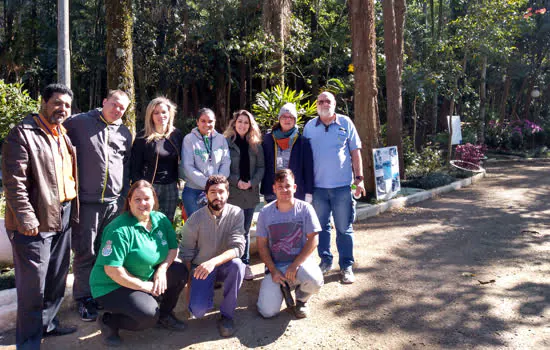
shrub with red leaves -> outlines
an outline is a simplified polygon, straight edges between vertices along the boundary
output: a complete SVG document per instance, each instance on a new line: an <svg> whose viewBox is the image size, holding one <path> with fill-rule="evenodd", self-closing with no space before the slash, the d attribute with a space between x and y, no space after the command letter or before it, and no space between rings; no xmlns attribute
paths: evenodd
<svg viewBox="0 0 550 350"><path fill-rule="evenodd" d="M463 145L459 145L456 147L455 154L456 160L464 161L467 162L472 163L476 165L480 165L481 160L484 158L484 154L488 148L484 144L480 145L474 145L470 143L467 143Z"/></svg>

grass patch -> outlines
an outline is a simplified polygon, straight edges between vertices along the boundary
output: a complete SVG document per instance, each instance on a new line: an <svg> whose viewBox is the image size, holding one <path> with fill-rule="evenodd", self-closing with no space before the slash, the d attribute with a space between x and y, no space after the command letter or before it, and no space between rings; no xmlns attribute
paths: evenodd
<svg viewBox="0 0 550 350"><path fill-rule="evenodd" d="M0 266L0 290L4 290L8 289L15 288L15 275L14 268L12 267L8 267Z"/></svg>
<svg viewBox="0 0 550 350"><path fill-rule="evenodd" d="M436 172L428 174L422 177L414 178L401 181L401 187L409 187L422 189L427 190L447 185L457 180L456 177L450 175L446 173L440 172Z"/></svg>

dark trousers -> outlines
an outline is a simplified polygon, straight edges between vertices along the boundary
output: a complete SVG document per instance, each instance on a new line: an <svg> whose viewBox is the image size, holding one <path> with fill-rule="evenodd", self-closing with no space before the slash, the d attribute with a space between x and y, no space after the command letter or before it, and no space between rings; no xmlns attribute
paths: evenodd
<svg viewBox="0 0 550 350"><path fill-rule="evenodd" d="M185 286L188 278L188 271L184 263L173 262L167 271L167 289L160 297L160 307L154 296L144 292L122 287L95 299L105 308L104 322L112 328L136 331L153 327L157 323L159 316L165 316L171 313L177 304L179 295Z"/></svg>
<svg viewBox="0 0 550 350"><path fill-rule="evenodd" d="M90 274L96 259L98 250L101 243L101 237L104 229L118 214L118 206L116 201L111 203L80 203L79 224L75 225L72 231L72 248L74 253L73 264L74 281L73 288L73 299L78 300L85 299L91 297L91 292L89 284Z"/></svg>
<svg viewBox="0 0 550 350"><path fill-rule="evenodd" d="M246 208L248 209L243 209L244 215L245 244L245 249L243 255L241 259L244 264L248 265L250 261L250 251L249 253L250 247L250 228L252 221L255 209L256 208Z"/></svg>
<svg viewBox="0 0 550 350"><path fill-rule="evenodd" d="M56 317L64 296L67 276L70 264L71 230L69 225L71 205L69 201L62 205L62 230L58 232L39 232L37 236L27 236L15 231L8 232L13 252L17 298L16 344L18 349L39 349L43 332L55 329L58 323Z"/></svg>
<svg viewBox="0 0 550 350"><path fill-rule="evenodd" d="M231 319L233 318L235 309L237 304L238 293L244 279L245 264L239 259L235 258L219 266L215 267L213 271L203 280L192 277L191 286L189 308L190 313L198 318L203 317L208 310L212 309L214 296L214 282L224 282L223 300L220 306L220 313L224 316Z"/></svg>

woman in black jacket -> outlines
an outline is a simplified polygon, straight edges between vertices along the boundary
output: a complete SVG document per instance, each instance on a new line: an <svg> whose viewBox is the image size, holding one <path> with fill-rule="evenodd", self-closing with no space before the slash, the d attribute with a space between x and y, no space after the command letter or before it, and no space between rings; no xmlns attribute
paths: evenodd
<svg viewBox="0 0 550 350"><path fill-rule="evenodd" d="M173 221L178 199L179 192L177 187L179 163L181 159L180 152L183 140L183 134L173 126L176 110L176 106L168 99L164 97L157 97L150 102L146 110L145 119L145 128L137 135L132 148L131 157L131 181L135 182L142 179L152 183L159 199L159 211L165 214L169 220Z"/></svg>

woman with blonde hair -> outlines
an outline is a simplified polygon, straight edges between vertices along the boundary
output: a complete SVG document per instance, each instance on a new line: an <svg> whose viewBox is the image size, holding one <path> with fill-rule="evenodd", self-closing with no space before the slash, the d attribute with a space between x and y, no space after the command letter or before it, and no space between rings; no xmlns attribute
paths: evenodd
<svg viewBox="0 0 550 350"><path fill-rule="evenodd" d="M170 221L173 221L178 199L178 189L177 185L179 164L181 159L180 152L183 140L183 134L173 126L176 110L175 104L165 97L157 97L150 102L145 112L145 127L136 137L133 146L131 156L131 181L146 180L152 183L159 199L159 211L166 215Z"/></svg>
<svg viewBox="0 0 550 350"><path fill-rule="evenodd" d="M228 180L230 185L228 203L238 206L243 209L245 220L244 219L245 239L246 243L245 247L245 251L241 259L246 266L244 279L249 280L253 279L253 275L249 265L249 252L250 236L249 232L255 208L259 201L259 186L264 175L264 157L260 130L252 114L246 110L239 110L233 114L233 117L224 133L228 144L231 159L230 174Z"/></svg>

